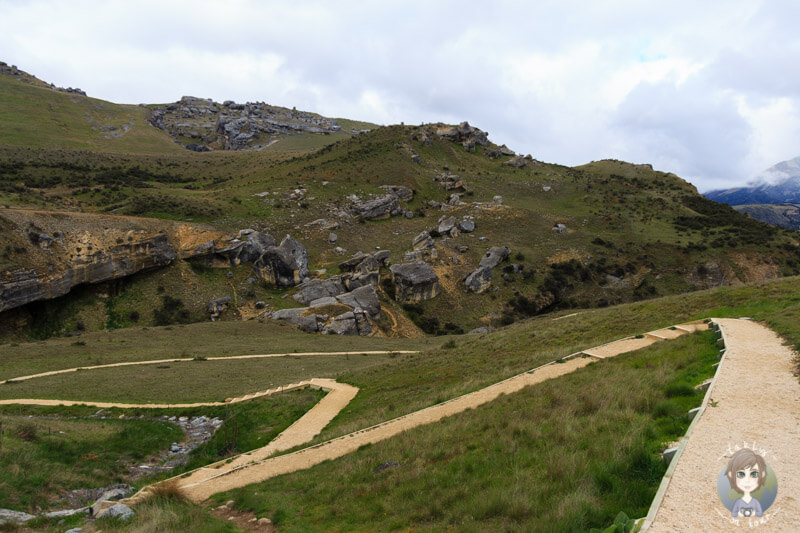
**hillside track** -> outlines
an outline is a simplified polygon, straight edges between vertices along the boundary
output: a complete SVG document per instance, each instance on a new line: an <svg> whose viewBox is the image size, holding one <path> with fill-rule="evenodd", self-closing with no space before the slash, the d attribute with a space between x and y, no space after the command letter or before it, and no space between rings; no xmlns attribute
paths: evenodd
<svg viewBox="0 0 800 533"><path fill-rule="evenodd" d="M796 353L776 334L764 325L741 319L715 319L721 330L725 344L725 352L708 397L709 402L699 415L678 457L673 473L665 477L667 485L662 499L653 504L657 507L652 522L644 525L652 532L695 531L731 531L758 528L768 531L797 531L800 524L800 463L796 455L800 441L800 384L794 374ZM777 497L761 518L745 517L732 518L717 494L717 480L736 447L755 449L775 472L778 483Z"/></svg>
<svg viewBox="0 0 800 533"><path fill-rule="evenodd" d="M691 332L708 329L707 323L699 321L666 328L619 340L572 354L473 392L397 418L285 455L273 455L312 440L358 393L358 388L329 379L312 379L219 402L188 404L127 404L108 402L91 402L25 399L1 400L0 405L17 404L40 405L94 405L100 407L132 407L141 408L192 407L240 402L264 396L305 387L317 388L329 392L324 398L303 416L264 447L192 471L145 488L132 497L122 502L132 505L148 498L152 486L176 484L187 497L196 502L202 502L214 494L265 480L283 474L311 467L324 461L334 459L350 453L367 444L379 442L406 431L485 404L504 394L510 394L532 385L567 374L598 360L612 357ZM251 355L207 358L209 360L229 360L253 358L312 355L399 353L416 353L405 351L375 352L324 352ZM85 370L122 366L192 361L188 358L120 363L79 368ZM12 382L79 370L72 368L13 378Z"/></svg>
<svg viewBox="0 0 800 533"><path fill-rule="evenodd" d="M641 339L630 337L570 355L560 360L549 363L476 391L412 413L289 454L268 458L268 453L257 450L236 458L231 462L223 461L162 482L164 484L176 484L187 497L197 502L203 501L214 494L265 480L280 475L311 467L324 461L334 459L352 452L364 445L379 442L406 431L485 404L504 394L511 394L531 385L570 373L589 364L597 359L608 358L664 340L707 328L707 323L695 322L653 332ZM130 499L130 503L136 503L147 496L148 487ZM603 354L598 356L591 355L594 351ZM332 419L339 412L330 414ZM279 450L273 449L268 452L273 453ZM290 428L283 433L290 433Z"/></svg>

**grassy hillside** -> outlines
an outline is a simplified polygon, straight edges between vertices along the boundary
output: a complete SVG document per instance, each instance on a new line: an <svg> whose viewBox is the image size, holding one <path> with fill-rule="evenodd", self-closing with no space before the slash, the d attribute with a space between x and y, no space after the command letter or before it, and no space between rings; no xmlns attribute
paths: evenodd
<svg viewBox="0 0 800 533"><path fill-rule="evenodd" d="M0 136L0 145L57 149L76 149L110 152L155 153L165 154L181 152L182 148L176 145L165 133L150 126L147 122L149 111L138 106L117 104L75 94L62 93L49 88L20 82L8 75L0 75Z"/></svg>
<svg viewBox="0 0 800 533"><path fill-rule="evenodd" d="M657 452L686 429L686 410L700 400L691 387L711 374L717 351L713 337L703 334L655 345L651 348L594 364L551 382L543 383L433 425L420 428L311 469L218 496L216 503L234 499L236 506L271 518L288 532L321 526L327 529L356 529L368 523L378 530L500 529L517 530L585 529L607 525L620 510L631 516L643 516L664 471ZM463 394L572 352L630 334L709 316L733 317L748 316L762 320L795 345L800 345L800 277L771 282L716 289L564 315L531 318L487 335L415 341L424 353L383 359L376 365L360 369L358 359L351 359L352 368L337 379L360 386L359 395L316 440L325 440ZM190 354L253 353L253 344L267 337L274 346L303 348L304 340L315 341L316 348L338 349L344 341L374 347L392 345L401 341L302 336L279 328L266 335L249 322L150 329L146 337L132 330L86 335L78 345L65 338L3 347L0 368L4 376L67 367L97 351L102 362L170 354L192 341ZM200 373L186 372L181 375L182 386L207 392L191 397L211 400L219 394ZM134 386L124 397L149 400L147 386L136 391L135 383L151 382L152 376L122 369L117 378ZM54 395L72 393L89 385L41 383ZM196 508L170 503L169 508L180 514L197 512ZM251 374L231 360L233 374ZM177 398L169 388L157 393L164 399ZM302 372L303 360L298 357L289 367ZM22 383L2 386L12 395ZM196 518L213 524L209 516Z"/></svg>
<svg viewBox="0 0 800 533"><path fill-rule="evenodd" d="M497 327L531 315L567 308L599 307L658 296L800 273L800 250L794 232L760 223L725 206L703 199L692 186L674 175L619 161L600 161L573 168L533 161L522 169L507 165L509 157L489 158L485 147L469 153L461 145L431 134L428 144L417 139L430 127L388 126L310 152L277 151L140 155L0 147L0 201L10 206L65 209L203 222L232 234L247 226L279 237L289 233L309 249L311 270L325 269L332 276L343 257L380 248L393 250L393 262L400 262L419 232L435 229L441 217L473 217L476 232L435 239L439 257L431 262L440 279L441 293L436 299L396 311L408 314L427 333L454 333L485 325ZM194 321L203 319L206 302L226 294L241 302L267 298L280 307L296 305L281 292L245 282L252 276L249 265L234 267L232 283L221 270L213 271L179 262L171 268L117 283L108 302L100 302L91 288L81 304L74 298L46 304L37 314L55 323L46 326L29 320L30 332L71 332L79 322L92 329L114 325L153 325L152 309L162 304L161 286L170 297L180 298ZM416 192L404 208L414 216L363 222L348 214L352 193L363 199L383 193L379 185L405 185ZM489 246L509 246L512 257L496 268L490 290L482 295L467 292L462 281L474 269ZM459 206L435 207L430 202L445 203L450 194L435 181L443 173L457 174L465 183ZM336 245L328 243L330 231L309 223L322 219L338 224ZM14 265L18 243L9 241L6 261ZM551 231L556 223L567 226L564 234ZM343 255L334 254L334 245L345 249ZM140 323L124 318L139 315Z"/></svg>

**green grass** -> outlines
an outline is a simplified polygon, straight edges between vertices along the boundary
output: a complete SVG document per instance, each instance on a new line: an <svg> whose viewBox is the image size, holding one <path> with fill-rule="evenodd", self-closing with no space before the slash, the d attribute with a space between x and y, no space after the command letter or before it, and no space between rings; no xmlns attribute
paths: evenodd
<svg viewBox="0 0 800 533"><path fill-rule="evenodd" d="M413 350L440 344L440 339L392 339L350 336L319 336L302 333L283 324L232 321L147 328L129 328L88 333L75 337L49 339L45 341L2 344L0 350L0 380L53 370L130 361L143 361L173 358L218 357L257 354L332 351Z"/></svg>
<svg viewBox="0 0 800 533"><path fill-rule="evenodd" d="M38 507L47 508L64 491L81 488L100 487L123 481L128 472L126 465L138 463L155 452L168 448L171 442L182 440L183 432L176 426L159 420L134 420L47 418L31 418L20 416L1 415L0 420L0 483L4 488L0 493L0 507L31 511Z"/></svg>
<svg viewBox="0 0 800 533"><path fill-rule="evenodd" d="M659 454L662 444L682 434L688 425L687 409L699 403L702 394L672 396L666 392L675 384L695 384L711 374L717 351L711 332L658 344L649 348L591 365L576 372L503 397L487 405L361 449L345 457L252 486L216 496L215 502L233 498L237 506L278 521L283 531L303 531L317 527L335 531L360 530L368 523L371 530L560 531L584 530L610 523L621 509L631 516L644 516L665 470Z"/></svg>
<svg viewBox="0 0 800 533"><path fill-rule="evenodd" d="M290 384L314 377L335 377L343 373L384 365L389 361L404 355L357 355L298 356L258 359L173 362L138 366L79 371L0 385L0 398L34 398L87 401L110 401L134 403L162 403L165 398L174 403L188 403L208 401L222 401L229 398Z"/></svg>

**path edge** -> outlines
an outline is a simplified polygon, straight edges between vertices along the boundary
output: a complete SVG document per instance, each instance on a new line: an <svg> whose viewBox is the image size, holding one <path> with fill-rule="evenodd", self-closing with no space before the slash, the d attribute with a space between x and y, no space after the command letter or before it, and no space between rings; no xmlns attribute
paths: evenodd
<svg viewBox="0 0 800 533"><path fill-rule="evenodd" d="M643 532L648 531L661 507L665 495L679 460L689 440L691 434L695 426L701 418L706 408L709 404L713 390L727 355L727 349L728 343L724 328L719 323L717 318L711 318L710 322L721 336L721 340L723 345L723 352L716 370L697 412L682 438L675 454L672 458L649 509L646 517L640 520L641 527L636 531Z"/></svg>

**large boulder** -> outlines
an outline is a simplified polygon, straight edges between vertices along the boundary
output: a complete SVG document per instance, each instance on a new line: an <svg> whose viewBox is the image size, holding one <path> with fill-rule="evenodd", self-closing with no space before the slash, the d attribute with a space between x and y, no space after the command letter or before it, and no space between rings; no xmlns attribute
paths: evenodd
<svg viewBox="0 0 800 533"><path fill-rule="evenodd" d="M510 251L508 247L491 247L484 255L481 259L478 268L464 279L467 290L478 293L483 292L489 288L493 279L493 268L509 257Z"/></svg>
<svg viewBox="0 0 800 533"><path fill-rule="evenodd" d="M373 318L380 318L381 306L375 288L371 285L366 285L347 293L336 296L336 300L340 303L347 305L353 308L361 308Z"/></svg>
<svg viewBox="0 0 800 533"><path fill-rule="evenodd" d="M210 316L211 321L216 321L222 313L227 309L231 299L230 295L224 297L213 300L208 303L207 310Z"/></svg>
<svg viewBox="0 0 800 533"><path fill-rule="evenodd" d="M269 248L277 245L277 241L270 235L256 231L254 231L246 235L246 240L240 251L238 258L241 262L254 262L264 254Z"/></svg>
<svg viewBox="0 0 800 533"><path fill-rule="evenodd" d="M479 267L484 267L493 268L509 257L510 252L509 248L504 246L505 247L491 247L480 260Z"/></svg>
<svg viewBox="0 0 800 533"><path fill-rule="evenodd" d="M293 308L287 309L277 310L271 313L270 318L273 320L285 321L298 326L301 330L306 332L315 333L322 330L326 317L317 315L308 308Z"/></svg>
<svg viewBox="0 0 800 533"><path fill-rule="evenodd" d="M417 262L413 263L391 265L390 269L395 287L396 299L401 302L416 302L431 299L437 296L439 292L439 282L438 277L432 267L426 263L422 262Z"/></svg>
<svg viewBox="0 0 800 533"><path fill-rule="evenodd" d="M334 297L345 292L347 290L341 277L328 278L330 279L321 280L317 279L308 281L300 285L298 292L292 297L297 301L305 305L309 305L313 301L327 297Z"/></svg>
<svg viewBox="0 0 800 533"><path fill-rule="evenodd" d="M463 122L457 126L445 127L440 127L436 132L438 135L451 141L460 143L469 151L474 151L477 145L488 146L488 133L476 128L470 126L468 122Z"/></svg>
<svg viewBox="0 0 800 533"><path fill-rule="evenodd" d="M493 278L493 269L481 267L476 270L467 276L465 280L465 284L468 290L478 293L484 292L486 290L491 286L491 282Z"/></svg>
<svg viewBox="0 0 800 533"><path fill-rule="evenodd" d="M384 219L401 213L400 202L399 198L394 194L389 194L373 199L361 202L355 202L352 207L352 210L355 215L365 220Z"/></svg>
<svg viewBox="0 0 800 533"><path fill-rule="evenodd" d="M255 261L254 268L257 274L264 280L277 286L288 287L294 286L304 281L308 274L308 251L303 245L287 234L278 246L271 246Z"/></svg>

